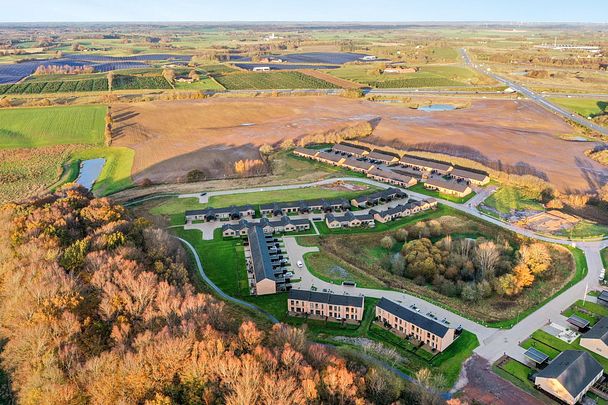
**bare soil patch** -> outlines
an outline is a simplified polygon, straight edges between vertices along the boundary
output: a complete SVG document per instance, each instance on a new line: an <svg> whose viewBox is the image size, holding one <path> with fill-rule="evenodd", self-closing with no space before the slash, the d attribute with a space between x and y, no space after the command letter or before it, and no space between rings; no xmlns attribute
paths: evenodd
<svg viewBox="0 0 608 405"><path fill-rule="evenodd" d="M214 98L203 100L165 101L118 105L114 107L117 135L114 145L132 147L136 152L133 173L136 182L148 178L156 182L167 182L182 179L192 169L203 170L209 178L222 178L232 175L234 162L241 159L258 159L258 147L265 143L278 144L282 139L299 137L370 120L374 121L375 131L369 142L438 152L470 158L485 164L523 174L534 174L553 183L562 191L589 190L603 183L608 175L608 169L584 155L593 144L563 141L559 136L572 133L573 129L557 116L528 101L516 100L473 100L469 108L440 112L424 112L401 106L330 96L306 97Z"/></svg>

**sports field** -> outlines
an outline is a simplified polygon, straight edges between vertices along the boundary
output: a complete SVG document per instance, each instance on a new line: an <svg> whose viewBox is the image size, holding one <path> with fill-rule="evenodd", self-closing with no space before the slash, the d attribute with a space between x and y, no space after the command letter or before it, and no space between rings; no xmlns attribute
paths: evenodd
<svg viewBox="0 0 608 405"><path fill-rule="evenodd" d="M104 118L106 113L106 106L76 106L72 107L25 108L17 109L6 109L0 110L0 148L26 148L73 144L86 144L99 145L103 143Z"/></svg>

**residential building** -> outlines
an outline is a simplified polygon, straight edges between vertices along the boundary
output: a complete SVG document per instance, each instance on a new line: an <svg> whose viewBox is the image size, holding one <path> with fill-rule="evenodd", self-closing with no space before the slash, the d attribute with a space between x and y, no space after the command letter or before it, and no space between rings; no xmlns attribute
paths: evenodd
<svg viewBox="0 0 608 405"><path fill-rule="evenodd" d="M249 245L249 249L251 254L248 265L249 271L253 273L255 285L255 291L256 295L262 295L273 294L277 292L277 280L275 274L275 268L278 266L273 263L264 231L260 226L253 226L248 228L247 232Z"/></svg>
<svg viewBox="0 0 608 405"><path fill-rule="evenodd" d="M327 214L325 217L325 221L328 227L331 229L343 228L350 227L350 228L364 226L373 227L375 226L375 222L372 214L360 214L356 215L349 211L343 215L339 216L332 214Z"/></svg>
<svg viewBox="0 0 608 405"><path fill-rule="evenodd" d="M320 151L317 155L313 157L313 159L323 163L329 164L335 166L341 166L343 162L344 164L345 158L344 156L333 153L326 152L322 151Z"/></svg>
<svg viewBox="0 0 608 405"><path fill-rule="evenodd" d="M291 289L288 294L288 311L291 316L310 316L337 321L362 321L364 312L364 296L359 296L341 295L312 291Z"/></svg>
<svg viewBox="0 0 608 405"><path fill-rule="evenodd" d="M303 158L313 159L317 156L320 151L318 150L306 148L296 148L293 152L296 156L305 157Z"/></svg>
<svg viewBox="0 0 608 405"><path fill-rule="evenodd" d="M448 163L439 162L405 155L398 161L403 165L416 168L423 171L435 172L443 174L447 174L453 170L453 166Z"/></svg>
<svg viewBox="0 0 608 405"><path fill-rule="evenodd" d="M254 226L257 226L262 228L265 234L281 233L286 232L302 232L310 229L310 223L308 219L293 219L287 216L282 216L279 220L272 221L267 218L263 218L256 222L251 222L244 220L239 221L237 224L226 224L222 226L222 237L234 237L247 235L248 229Z"/></svg>
<svg viewBox="0 0 608 405"><path fill-rule="evenodd" d="M359 196L351 200L351 205L359 208L372 206L388 202L395 200L405 199L408 197L405 192L399 189L391 187L383 190L366 195Z"/></svg>
<svg viewBox="0 0 608 405"><path fill-rule="evenodd" d="M361 148L354 147L349 145L341 144L336 144L332 146L332 151L336 153L345 154L350 156L359 157L363 157L369 153L369 151L365 149Z"/></svg>
<svg viewBox="0 0 608 405"><path fill-rule="evenodd" d="M366 173L371 170L376 166L373 164L365 161L361 161L351 157L347 157L342 163L341 166L353 171L361 173Z"/></svg>
<svg viewBox="0 0 608 405"><path fill-rule="evenodd" d="M189 210L185 212L186 223L189 223L196 220L208 221L223 220L236 220L247 217L252 218L255 214L255 209L250 205L243 206L232 206L224 208L208 208L197 210Z"/></svg>
<svg viewBox="0 0 608 405"><path fill-rule="evenodd" d="M566 350L561 353L543 369L538 372L535 376L535 385L539 388L567 404L575 404L581 400L585 394L603 375L604 370L600 363L595 360L590 354L584 351L570 350Z"/></svg>
<svg viewBox="0 0 608 405"><path fill-rule="evenodd" d="M445 323L436 320L421 314L415 310L405 307L385 298L381 298L376 307L376 320L382 323L398 335L405 337L411 337L440 352L444 351L456 338L456 329Z"/></svg>
<svg viewBox="0 0 608 405"><path fill-rule="evenodd" d="M399 157L390 154L384 153L381 152L377 150L374 150L365 157L371 160L378 161L384 164L388 165L396 163L399 161Z"/></svg>
<svg viewBox="0 0 608 405"><path fill-rule="evenodd" d="M383 170L375 168L367 172L367 176L372 179L390 184L401 187L406 188L417 184L417 180L415 178L402 174L396 172L391 170Z"/></svg>
<svg viewBox="0 0 608 405"><path fill-rule="evenodd" d="M608 317L604 317L597 322L589 331L582 335L579 344L583 347L604 357L608 358Z"/></svg>
<svg viewBox="0 0 608 405"><path fill-rule="evenodd" d="M476 172L464 169L459 168L455 168L450 172L450 176L451 176L457 179L463 180L471 184L482 186L486 185L490 182L490 178L487 173Z"/></svg>
<svg viewBox="0 0 608 405"><path fill-rule="evenodd" d="M438 191L440 193L449 195L453 195L459 197L464 197L472 192L471 188L464 182L460 182L448 181L443 179L437 178L428 178L424 184L424 186L426 189Z"/></svg>
<svg viewBox="0 0 608 405"><path fill-rule="evenodd" d="M271 70L270 66L256 66L258 67L253 67L252 71L255 72L260 72L258 71L266 72Z"/></svg>
<svg viewBox="0 0 608 405"><path fill-rule="evenodd" d="M379 211L375 210L370 210L371 213L376 221L383 223L389 222L400 218L405 217L433 208L437 206L437 201L434 199L427 199L429 200L415 201L411 201L405 204L402 204Z"/></svg>

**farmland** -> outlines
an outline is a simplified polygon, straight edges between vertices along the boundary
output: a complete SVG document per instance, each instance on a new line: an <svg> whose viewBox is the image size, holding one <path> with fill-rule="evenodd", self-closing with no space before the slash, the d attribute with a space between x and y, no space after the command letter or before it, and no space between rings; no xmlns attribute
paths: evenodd
<svg viewBox="0 0 608 405"><path fill-rule="evenodd" d="M149 89L171 89L172 87L170 83L163 77L159 75L150 76L146 75L124 75L118 74L113 78L112 85L112 89L115 90Z"/></svg>
<svg viewBox="0 0 608 405"><path fill-rule="evenodd" d="M217 81L228 90L239 90L252 89L256 90L269 89L319 89L336 88L337 86L322 80L304 74L300 72L284 71L274 71L276 72L246 73L235 73L215 77Z"/></svg>
<svg viewBox="0 0 608 405"><path fill-rule="evenodd" d="M48 146L63 144L89 144L98 145L103 142L103 129L106 106L77 106L75 107L61 107L39 108L8 109L0 110L0 148L26 148Z"/></svg>
<svg viewBox="0 0 608 405"><path fill-rule="evenodd" d="M108 91L108 83L105 77L89 79L79 79L44 81L28 81L17 84L0 85L0 95L23 94L59 93L84 92Z"/></svg>
<svg viewBox="0 0 608 405"><path fill-rule="evenodd" d="M608 114L608 101L606 100L585 99L573 98L552 98L551 101L564 107L584 117L593 117L605 114Z"/></svg>

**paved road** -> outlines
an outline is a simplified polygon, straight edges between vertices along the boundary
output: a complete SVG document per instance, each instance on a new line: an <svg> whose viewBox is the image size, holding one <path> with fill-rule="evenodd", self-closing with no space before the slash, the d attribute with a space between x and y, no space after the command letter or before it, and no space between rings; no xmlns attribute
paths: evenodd
<svg viewBox="0 0 608 405"><path fill-rule="evenodd" d="M517 83L482 68L472 62L465 48L461 48L460 52L465 64L482 74L486 75L508 86L519 93L524 95L533 101L547 109L581 125L597 132L603 135L608 135L608 129L594 123L580 116L554 104L548 101L542 96Z"/></svg>
<svg viewBox="0 0 608 405"><path fill-rule="evenodd" d="M294 269L297 275L303 279L297 286L306 289L313 286L320 290L325 288L334 292L377 297L386 297L409 305L416 304L423 313L432 312L440 319L444 318L454 325L460 325L476 334L481 344L475 352L490 362L495 362L504 352L516 358L521 358L523 351L517 344L549 321L564 321L564 318L559 314L575 301L583 298L588 290L599 288L599 277L602 267L600 250L608 245L608 241L577 242L576 246L582 249L585 255L589 271L584 279L542 307L518 322L513 328L507 330L490 328L414 296L401 292L335 285L319 279L311 274L306 267ZM464 205L437 198L440 203L492 223L501 227L531 238L564 245L574 245L571 241L539 235L529 230L499 220L481 213L472 205ZM263 188L267 191L309 187L332 183L336 181L356 181L384 188L390 187L390 185L365 178L344 177L324 180L313 183ZM292 262L303 261L303 255L317 249L299 246L294 237L285 237L285 246ZM260 191L260 188L211 192L200 198L200 193L179 195L182 197L198 197L205 202L213 195L240 194ZM428 196L407 190L408 194L414 198L428 198Z"/></svg>

